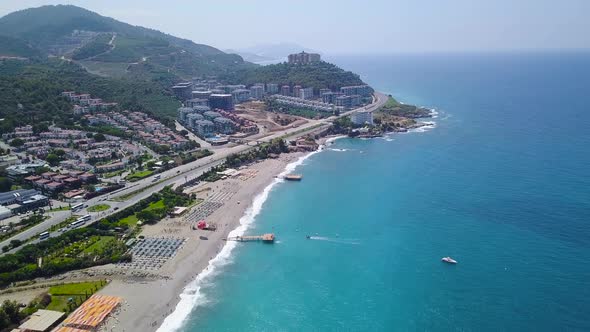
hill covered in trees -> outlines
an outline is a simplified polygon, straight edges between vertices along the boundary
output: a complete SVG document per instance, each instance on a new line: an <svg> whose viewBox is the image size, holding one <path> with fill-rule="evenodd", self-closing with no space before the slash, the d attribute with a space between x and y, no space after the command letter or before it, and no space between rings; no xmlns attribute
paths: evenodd
<svg viewBox="0 0 590 332"><path fill-rule="evenodd" d="M358 75L340 68L333 64L321 61L316 63L302 65L283 63L242 69L220 76L225 81L232 84L244 84L248 85L260 82L265 83L276 83L280 85L300 85L304 87L313 87L316 91L322 88L329 88L335 91L344 86L357 85L364 84Z"/></svg>
<svg viewBox="0 0 590 332"><path fill-rule="evenodd" d="M72 106L68 100L61 96L61 92L67 90L76 91L80 93L89 93L108 102L117 102L121 108L146 112L161 118L175 118L179 102L156 82L143 80L136 80L129 78L116 78L102 77L91 74L75 63L63 60L54 59L50 60L27 61L13 60L0 62L0 118L4 119L0 124L0 132L7 132L16 126L28 124L37 124L45 121L68 125L72 120Z"/></svg>
<svg viewBox="0 0 590 332"><path fill-rule="evenodd" d="M72 5L58 5L56 6L45 6L18 11L0 18L0 42L10 36L10 43L0 43L0 55L28 57L37 56L62 56L81 62L84 66L84 61L92 61L92 70L102 75L112 74L112 68L118 68L119 74L125 73L127 66L142 63L148 63L158 71L163 69L183 79L198 75L206 75L229 71L253 65L246 62L238 55L225 53L211 46L196 43L151 29L131 25ZM142 74L148 78L152 77L149 71Z"/></svg>

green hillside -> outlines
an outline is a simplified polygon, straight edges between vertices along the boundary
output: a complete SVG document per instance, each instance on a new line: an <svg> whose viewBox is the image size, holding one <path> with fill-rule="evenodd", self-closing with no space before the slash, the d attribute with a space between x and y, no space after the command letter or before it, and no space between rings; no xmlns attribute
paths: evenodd
<svg viewBox="0 0 590 332"><path fill-rule="evenodd" d="M41 55L41 52L38 50L33 48L24 41L20 39L8 36L0 35L0 56L19 57L37 57Z"/></svg>
<svg viewBox="0 0 590 332"><path fill-rule="evenodd" d="M0 18L0 36L10 36L21 41L24 45L29 45L40 54L62 56L78 61L93 61L95 72L105 76L111 73L113 68L126 68L126 65L142 62L152 63L156 66L165 67L167 71L181 78L189 78L193 76L223 73L250 66L238 55L225 53L213 47L195 43L189 40L178 38L155 30L132 25L115 20L81 8L69 5L58 5L33 8L15 12ZM31 57L30 51L22 50L9 55ZM9 54L1 46L0 55ZM116 36L110 44L112 35Z"/></svg>
<svg viewBox="0 0 590 332"><path fill-rule="evenodd" d="M37 124L45 121L65 125L72 124L72 105L64 98L60 96L61 91L72 90L82 93L89 93L106 101L119 103L120 108L150 113L164 120L175 117L179 102L156 82L126 78L116 78L102 77L91 74L76 64L68 61L53 59L55 60L23 61L14 60L8 61L0 61L0 115L3 119L0 123L0 132L6 132L19 125L30 124Z"/></svg>
<svg viewBox="0 0 590 332"><path fill-rule="evenodd" d="M230 83L235 84L239 83L249 85L259 82L292 85L300 85L304 87L313 87L316 91L322 88L329 88L335 91L344 86L357 85L364 84L358 75L340 68L335 65L323 61L306 65L297 65L285 63L249 68L222 75L222 79Z"/></svg>

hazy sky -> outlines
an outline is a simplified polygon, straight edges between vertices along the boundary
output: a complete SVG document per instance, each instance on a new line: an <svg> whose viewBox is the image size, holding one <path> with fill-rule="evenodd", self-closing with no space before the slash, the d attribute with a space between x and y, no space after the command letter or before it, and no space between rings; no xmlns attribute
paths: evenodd
<svg viewBox="0 0 590 332"><path fill-rule="evenodd" d="M40 0L0 0L0 17L16 10L48 4L66 3L80 6L131 24L154 28L174 35L220 48L241 48L264 43L292 42L327 53L371 53L472 51L537 49L590 48L590 0L336 0L332 1L310 0L168 0L164 1L146 0L66 0L62 1Z"/></svg>

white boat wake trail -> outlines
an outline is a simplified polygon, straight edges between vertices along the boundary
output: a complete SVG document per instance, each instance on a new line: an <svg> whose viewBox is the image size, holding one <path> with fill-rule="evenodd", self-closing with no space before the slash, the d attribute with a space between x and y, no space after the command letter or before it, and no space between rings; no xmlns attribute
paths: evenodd
<svg viewBox="0 0 590 332"><path fill-rule="evenodd" d="M359 245L360 243L358 239L352 239L334 238L319 236L311 236L307 239L311 240L315 240L324 241L335 243L344 244Z"/></svg>

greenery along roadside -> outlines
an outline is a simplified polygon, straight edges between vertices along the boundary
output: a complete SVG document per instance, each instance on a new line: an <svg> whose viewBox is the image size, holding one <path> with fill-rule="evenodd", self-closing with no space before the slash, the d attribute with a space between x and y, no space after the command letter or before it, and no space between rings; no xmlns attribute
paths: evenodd
<svg viewBox="0 0 590 332"><path fill-rule="evenodd" d="M94 236L110 236L110 232L89 227L72 230L55 237L33 244L26 245L14 254L6 254L0 258L0 287L4 287L15 281L29 280L39 277L49 277L64 272L93 266L122 261L131 259L126 253L127 248L121 241L106 249L101 247L96 250L88 251L95 241L90 239ZM41 258L41 264L39 264L39 258Z"/></svg>
<svg viewBox="0 0 590 332"><path fill-rule="evenodd" d="M254 149L238 154L232 154L228 155L225 162L218 166L213 167L209 170L201 175L198 179L204 181L213 182L222 178L218 173L228 168L233 168L238 167L244 164L268 158L272 154L278 155L282 153L288 152L288 147L282 138L276 138L267 143L262 144Z"/></svg>
<svg viewBox="0 0 590 332"><path fill-rule="evenodd" d="M116 228L127 229L134 225L139 220L146 223L154 223L166 216L176 206L189 206L195 199L179 191L172 190L168 185L160 191L151 195L147 198L141 200L132 206L118 212L100 220L95 227L99 229L106 230Z"/></svg>
<svg viewBox="0 0 590 332"><path fill-rule="evenodd" d="M88 212L99 212L108 210L110 207L110 205L106 204L98 204L93 206L92 206L87 209Z"/></svg>
<svg viewBox="0 0 590 332"><path fill-rule="evenodd" d="M130 258L123 240L119 238L117 230L122 231L131 226L123 221L133 218L148 223L154 223L164 217L176 206L188 206L194 202L194 197L172 190L169 186L164 189L130 207L111 215L88 227L68 231L58 236L37 243L24 246L17 252L0 257L0 287L4 287L13 282L32 279L40 277L49 277L61 273L93 266L130 260Z"/></svg>

